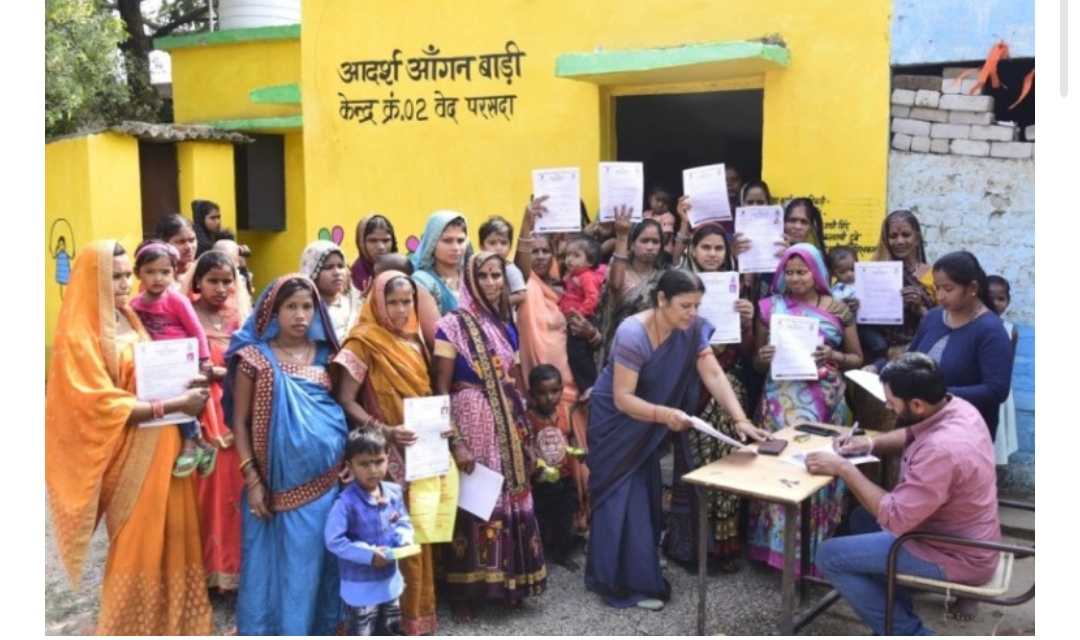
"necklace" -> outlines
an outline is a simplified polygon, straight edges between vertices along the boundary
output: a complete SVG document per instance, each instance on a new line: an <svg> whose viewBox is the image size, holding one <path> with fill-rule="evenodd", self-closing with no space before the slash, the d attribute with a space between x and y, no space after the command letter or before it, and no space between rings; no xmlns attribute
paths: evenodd
<svg viewBox="0 0 1080 640"><path fill-rule="evenodd" d="M283 353L300 362L306 362L310 350L311 342L306 340L302 354L298 355L287 350L283 347L275 339L273 348Z"/></svg>
<svg viewBox="0 0 1080 640"><path fill-rule="evenodd" d="M225 322L225 316L220 312L213 314L204 311L200 308L197 307L196 309L200 315L208 321L213 326L215 331L221 332ZM215 314L217 318L215 321Z"/></svg>

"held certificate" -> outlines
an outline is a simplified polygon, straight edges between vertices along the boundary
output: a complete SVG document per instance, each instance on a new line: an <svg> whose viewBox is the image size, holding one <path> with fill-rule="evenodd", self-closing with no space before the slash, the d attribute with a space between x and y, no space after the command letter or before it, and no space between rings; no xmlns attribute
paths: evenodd
<svg viewBox="0 0 1080 640"><path fill-rule="evenodd" d="M643 218L644 185L643 162L600 162L599 167L599 209L598 220L602 222L614 222L616 208L625 206L632 208L631 221L638 222Z"/></svg>
<svg viewBox="0 0 1080 640"><path fill-rule="evenodd" d="M742 341L741 320L735 304L739 297L739 272L704 272L697 274L701 279L705 287L699 310L700 315L714 325L715 330L710 339L710 344L738 344Z"/></svg>
<svg viewBox="0 0 1080 640"><path fill-rule="evenodd" d="M150 342L141 342L134 345L134 356L136 383L136 398L141 401L161 401L177 397L187 390L192 379L199 375L198 344L195 338ZM180 412L166 414L162 419L140 423L138 427L156 427L192 421L196 418Z"/></svg>
<svg viewBox="0 0 1080 640"><path fill-rule="evenodd" d="M405 398L404 403L404 426L417 433L417 442L404 448L406 473L406 481L410 481L448 474L450 466L449 440L441 435L451 428L449 395L421 398Z"/></svg>
<svg viewBox="0 0 1080 640"><path fill-rule="evenodd" d="M774 380L818 380L818 368L814 361L813 354L820 342L819 335L820 321L816 318L773 314L770 320L770 344L777 348L771 364L771 374Z"/></svg>
<svg viewBox="0 0 1080 640"><path fill-rule="evenodd" d="M692 229L704 223L714 221L731 221L732 217L727 189L725 164L717 164L683 170L683 184L684 192L690 199L691 208L688 214Z"/></svg>
<svg viewBox="0 0 1080 640"><path fill-rule="evenodd" d="M737 256L739 271L743 273L774 273L780 261L777 242L782 241L784 233L783 211L781 206L738 207L735 222L735 233L743 235L750 240L750 246L747 251Z"/></svg>
<svg viewBox="0 0 1080 640"><path fill-rule="evenodd" d="M535 219L534 230L539 233L568 232L576 232L581 230L580 188L580 172L577 166L567 168L537 169L532 171L532 186L534 198L548 196L545 206L548 212L542 217Z"/></svg>
<svg viewBox="0 0 1080 640"><path fill-rule="evenodd" d="M857 324L891 325L903 325L903 299L902 295L903 281L903 263L899 261L885 261L883 262L855 262L855 288L859 303L856 319Z"/></svg>

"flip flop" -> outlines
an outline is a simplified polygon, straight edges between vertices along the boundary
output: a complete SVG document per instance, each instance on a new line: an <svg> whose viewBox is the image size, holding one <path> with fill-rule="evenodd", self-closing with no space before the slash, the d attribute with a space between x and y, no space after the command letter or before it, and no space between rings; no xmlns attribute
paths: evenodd
<svg viewBox="0 0 1080 640"><path fill-rule="evenodd" d="M658 599L650 599L652 598L642 600L636 603L636 607L651 611L660 611L665 607L664 602Z"/></svg>
<svg viewBox="0 0 1080 640"><path fill-rule="evenodd" d="M206 477L212 474L216 468L217 450L214 446L209 446L205 447L199 446L199 457L197 466L200 477Z"/></svg>
<svg viewBox="0 0 1080 640"><path fill-rule="evenodd" d="M201 457L199 449L195 449L192 453L186 453L182 451L180 456L176 459L172 473L173 477L184 478L191 476L195 471L199 464Z"/></svg>

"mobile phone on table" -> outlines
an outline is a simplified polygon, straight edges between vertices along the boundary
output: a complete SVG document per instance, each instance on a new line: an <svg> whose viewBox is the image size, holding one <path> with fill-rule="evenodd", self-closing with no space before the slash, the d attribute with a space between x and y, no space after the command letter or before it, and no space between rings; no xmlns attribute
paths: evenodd
<svg viewBox="0 0 1080 640"><path fill-rule="evenodd" d="M837 430L815 425L806 424L802 424L794 427L797 431L825 437L837 437L841 433Z"/></svg>

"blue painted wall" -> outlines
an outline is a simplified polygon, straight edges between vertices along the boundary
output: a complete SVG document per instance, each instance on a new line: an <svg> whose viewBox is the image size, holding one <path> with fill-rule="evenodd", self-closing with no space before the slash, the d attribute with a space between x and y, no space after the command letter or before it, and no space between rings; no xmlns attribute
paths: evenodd
<svg viewBox="0 0 1080 640"><path fill-rule="evenodd" d="M1009 460L1012 462L1034 463L1035 445L1034 417L1035 413L1035 325L1017 325L1019 337L1013 376L1013 391L1017 414L1017 426L1019 449Z"/></svg>
<svg viewBox="0 0 1080 640"><path fill-rule="evenodd" d="M992 46L1000 40L1006 40L1013 58L1035 57L1035 15L1034 0L894 0L891 27L891 61L893 65L917 65L983 60ZM1043 9L1056 11L1056 3Z"/></svg>

